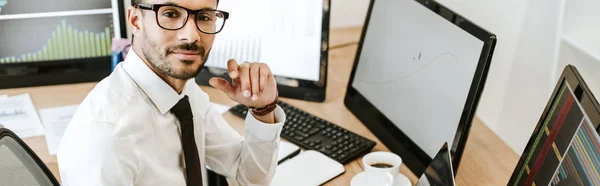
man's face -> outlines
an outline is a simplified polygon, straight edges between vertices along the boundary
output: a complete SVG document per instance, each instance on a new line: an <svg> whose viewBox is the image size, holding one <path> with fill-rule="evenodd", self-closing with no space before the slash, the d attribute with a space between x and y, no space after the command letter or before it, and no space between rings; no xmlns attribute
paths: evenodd
<svg viewBox="0 0 600 186"><path fill-rule="evenodd" d="M177 79L187 80L196 76L202 68L207 59L214 40L215 34L205 34L199 31L194 20L193 14L191 15L183 27L178 30L166 30L160 27L157 23L155 11L142 10L144 15L140 18L139 31L135 36L141 36L134 40L135 44L140 46L143 55L154 69L164 74ZM217 4L217 0L146 0L146 4L166 4L170 3L193 10L208 8L216 9Z"/></svg>

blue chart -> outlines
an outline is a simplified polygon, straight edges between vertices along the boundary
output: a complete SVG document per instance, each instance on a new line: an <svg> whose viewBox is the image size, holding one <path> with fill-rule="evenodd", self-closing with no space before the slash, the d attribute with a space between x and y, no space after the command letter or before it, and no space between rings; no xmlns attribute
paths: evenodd
<svg viewBox="0 0 600 186"><path fill-rule="evenodd" d="M96 33L84 30L75 29L64 20L62 20L60 24L56 26L52 33L50 38L48 38L46 44L42 46L36 51L25 53L19 56L12 56L0 57L0 63L14 63L31 62L55 60L73 59L93 57L110 56L111 54L110 48L111 46L111 32L109 27L106 27L102 33Z"/></svg>
<svg viewBox="0 0 600 186"><path fill-rule="evenodd" d="M554 175L550 185L555 186L562 182L568 183L565 185L600 185L600 155L597 150L600 149L600 140L596 132L584 118L572 141L568 151L561 164Z"/></svg>

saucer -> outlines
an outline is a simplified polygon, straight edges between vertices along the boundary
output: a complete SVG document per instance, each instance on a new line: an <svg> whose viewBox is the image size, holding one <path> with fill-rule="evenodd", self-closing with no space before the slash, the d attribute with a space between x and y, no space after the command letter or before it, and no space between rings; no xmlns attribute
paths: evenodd
<svg viewBox="0 0 600 186"><path fill-rule="evenodd" d="M364 179L366 179L365 174L366 173L362 172L353 177L350 183L351 186L366 186L370 184ZM411 186L412 184L410 180L404 175L400 173L398 173L398 174L395 178L395 180L393 186Z"/></svg>

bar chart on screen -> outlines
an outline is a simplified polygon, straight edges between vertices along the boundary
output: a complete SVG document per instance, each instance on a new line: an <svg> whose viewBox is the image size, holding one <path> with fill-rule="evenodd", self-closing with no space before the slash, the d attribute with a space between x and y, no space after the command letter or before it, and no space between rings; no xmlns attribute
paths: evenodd
<svg viewBox="0 0 600 186"><path fill-rule="evenodd" d="M111 45L114 34L113 11L110 1L103 2L90 0L64 0L48 2L44 1L40 2L32 0L12 1L8 5L7 0L2 0L6 5L0 14L0 42L7 43L0 47L0 64L20 63L41 62L102 57L111 56ZM73 6L63 6L69 4Z"/></svg>
<svg viewBox="0 0 600 186"><path fill-rule="evenodd" d="M55 60L71 59L91 57L110 56L111 34L109 27L106 27L102 33L96 33L85 30L85 31L72 28L72 26L67 24L64 19L60 24L56 26L47 42L36 51L23 54L19 56L12 56L0 57L0 63L12 63L29 62Z"/></svg>

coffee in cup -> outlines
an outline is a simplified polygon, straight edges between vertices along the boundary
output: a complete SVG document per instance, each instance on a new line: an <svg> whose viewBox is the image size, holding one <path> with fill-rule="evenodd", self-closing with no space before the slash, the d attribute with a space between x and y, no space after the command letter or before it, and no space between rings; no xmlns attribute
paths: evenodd
<svg viewBox="0 0 600 186"><path fill-rule="evenodd" d="M399 173L399 168L402 163L402 159L397 155L393 153L389 152L371 152L362 158L363 163L367 180L374 185L393 185L396 177Z"/></svg>

